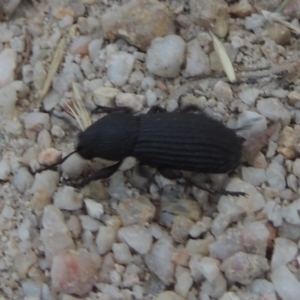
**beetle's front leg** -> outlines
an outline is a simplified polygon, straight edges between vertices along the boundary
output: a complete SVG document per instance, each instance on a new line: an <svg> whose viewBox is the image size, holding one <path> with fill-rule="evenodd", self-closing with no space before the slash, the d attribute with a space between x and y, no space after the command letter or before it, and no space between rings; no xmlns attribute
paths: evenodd
<svg viewBox="0 0 300 300"><path fill-rule="evenodd" d="M68 184L76 188L81 188L93 181L101 179L105 179L111 176L117 171L120 166L122 162L123 161L121 161L114 164L112 165L101 169L95 172L87 178L78 183L70 183Z"/></svg>

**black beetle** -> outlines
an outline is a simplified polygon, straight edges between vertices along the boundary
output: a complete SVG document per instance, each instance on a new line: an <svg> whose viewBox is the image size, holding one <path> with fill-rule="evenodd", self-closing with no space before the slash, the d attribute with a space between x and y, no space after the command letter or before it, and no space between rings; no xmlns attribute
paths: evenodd
<svg viewBox="0 0 300 300"><path fill-rule="evenodd" d="M78 186L83 186L93 180L107 178L117 171L122 162L126 157L131 156L140 161L140 165L146 165L157 168L163 176L173 179L183 178L189 181L180 171L194 171L204 173L227 173L235 169L241 161L243 149L243 139L237 135L235 130L228 128L218 121L209 117L203 113L196 114L181 111L168 113L157 107L150 109L149 113L136 115L130 113L130 109L124 108L111 109L101 107L104 112L117 110L119 113L110 113L98 120L78 135L78 141L76 149L57 163L42 170L48 169L63 162L73 153L77 153L83 158L89 160L97 157L118 162L110 166L99 170L81 182ZM245 195L245 193L209 189L202 185L196 184L197 186L214 194L227 194L236 196ZM187 110L194 109L190 106Z"/></svg>

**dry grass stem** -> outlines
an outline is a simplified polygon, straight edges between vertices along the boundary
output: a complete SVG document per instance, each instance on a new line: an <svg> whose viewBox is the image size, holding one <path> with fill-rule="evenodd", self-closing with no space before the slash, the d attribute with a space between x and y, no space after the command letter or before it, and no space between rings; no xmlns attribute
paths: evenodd
<svg viewBox="0 0 300 300"><path fill-rule="evenodd" d="M231 82L235 82L236 80L236 75L233 66L229 57L227 53L225 48L219 39L210 31L210 35L212 36L214 48L217 53L224 70L224 71L228 78Z"/></svg>
<svg viewBox="0 0 300 300"><path fill-rule="evenodd" d="M66 42L65 38L61 38L56 50L51 64L49 70L48 74L43 87L41 91L38 94L38 98L42 101L47 94L51 86L51 83L62 61L64 55L65 45L66 47Z"/></svg>

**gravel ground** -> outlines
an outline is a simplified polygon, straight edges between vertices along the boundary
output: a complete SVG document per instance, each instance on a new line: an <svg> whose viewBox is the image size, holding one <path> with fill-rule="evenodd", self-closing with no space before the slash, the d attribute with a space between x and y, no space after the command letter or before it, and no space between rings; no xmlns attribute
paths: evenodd
<svg viewBox="0 0 300 300"><path fill-rule="evenodd" d="M299 196L300 160L300 125L299 36L300 0L291 0L282 12L288 23L267 23L262 11L273 12L280 7L281 0L210 0L175 1L139 0L122 1L112 0L6 0L0 6L0 217L0 299L64 299L87 299L230 300L300 300L300 200ZM50 170L34 174L41 166L53 163L73 150L80 130L78 123L67 113L79 96L94 122L103 115L90 113L97 106L129 106L137 113L146 113L153 105L160 105L170 112L190 104L196 105L207 114L232 128L245 127L238 133L245 138L245 158L233 175L188 174L192 178L216 187L225 186L229 190L246 192L248 196L213 196L181 180L171 181L152 170L155 181L150 183L138 174L134 158L128 158L110 179L93 182L79 190L67 185L66 181L85 177L93 171L109 164L103 160L86 161L74 154L54 171ZM223 72L223 66L214 48L211 31L223 44L235 69L238 82L231 84Z"/></svg>

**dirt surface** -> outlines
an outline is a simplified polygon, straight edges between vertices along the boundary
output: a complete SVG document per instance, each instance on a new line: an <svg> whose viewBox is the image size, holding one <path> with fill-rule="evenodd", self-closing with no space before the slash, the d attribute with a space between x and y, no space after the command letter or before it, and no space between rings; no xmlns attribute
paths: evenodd
<svg viewBox="0 0 300 300"><path fill-rule="evenodd" d="M299 184L300 170L300 102L299 1L290 1L282 11L285 20L272 15L274 23L266 22L266 11L273 12L280 7L281 1L215 1L97 0L64 0L16 1L8 0L0 4L0 117L0 299L108 299L186 299L190 300L229 299L298 299L300 292L300 216ZM92 112L98 106L128 106L137 114L146 113L152 106L159 105L171 113L190 104L195 105L206 114L235 129L245 140L243 161L232 174L211 175L185 172L193 181L217 189L245 192L248 196L213 195L182 180L168 180L154 169L149 170L155 180L149 181L139 174L137 160L127 158L116 173L108 179L93 182L81 189L70 186L69 181L78 182L96 170L112 163L99 159L84 161L77 153L58 168L37 173L40 168L55 162L75 149L78 132L106 114ZM224 71L224 62L213 43L214 36L222 43L234 69L236 79L233 83ZM72 110L83 103L88 115L82 123L72 117Z"/></svg>

